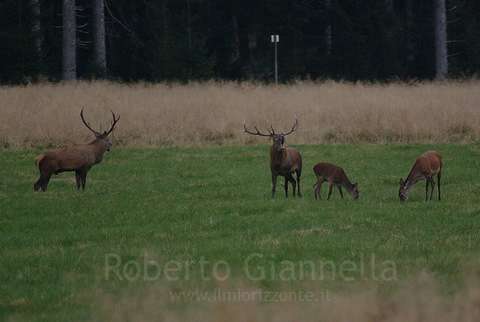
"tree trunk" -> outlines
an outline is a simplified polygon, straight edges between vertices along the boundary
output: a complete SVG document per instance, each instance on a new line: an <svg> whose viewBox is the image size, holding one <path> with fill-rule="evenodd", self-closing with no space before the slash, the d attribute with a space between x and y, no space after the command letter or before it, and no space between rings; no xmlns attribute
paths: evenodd
<svg viewBox="0 0 480 322"><path fill-rule="evenodd" d="M105 27L104 0L93 0L93 31L94 55L94 59L97 65L105 72L106 70L106 57L105 34Z"/></svg>
<svg viewBox="0 0 480 322"><path fill-rule="evenodd" d="M393 12L394 10L394 1L392 0L384 0L385 11L386 10L388 12Z"/></svg>
<svg viewBox="0 0 480 322"><path fill-rule="evenodd" d="M41 62L42 42L42 38L40 32L41 28L40 15L40 5L39 0L31 0L32 11L33 15L32 24L32 33L34 34L35 40L36 60L36 66L37 74L40 74L41 70Z"/></svg>
<svg viewBox="0 0 480 322"><path fill-rule="evenodd" d="M188 65L188 73L189 77L192 77L192 50L192 29L191 22L192 22L191 15L190 4L190 0L187 0L187 26L188 46L188 61L187 59Z"/></svg>
<svg viewBox="0 0 480 322"><path fill-rule="evenodd" d="M406 46L407 54L406 52L407 58L406 56L407 62L407 72L412 75L412 70L415 59L414 51L413 28L413 9L412 0L406 0L405 3L406 27L405 25L406 31Z"/></svg>
<svg viewBox="0 0 480 322"><path fill-rule="evenodd" d="M75 0L63 0L63 42L62 65L62 78L64 82L70 83L74 82L76 78L76 23L75 4Z"/></svg>
<svg viewBox="0 0 480 322"><path fill-rule="evenodd" d="M246 19L242 11L238 16L234 16L236 31L238 42L238 48L239 58L238 58L240 70L239 71L242 77L247 77L247 78L251 76L250 55L249 39L248 34Z"/></svg>
<svg viewBox="0 0 480 322"><path fill-rule="evenodd" d="M447 47L447 37L446 14L446 0L435 0L435 9L434 7L435 15L435 49L436 71L436 77L439 82L445 82L447 77L448 70Z"/></svg>
<svg viewBox="0 0 480 322"><path fill-rule="evenodd" d="M332 49L332 27L330 22L328 19L328 23L327 25L324 33L325 37L326 53L329 57L331 55ZM326 0L325 3L325 12L329 13L330 2L332 2L330 0Z"/></svg>

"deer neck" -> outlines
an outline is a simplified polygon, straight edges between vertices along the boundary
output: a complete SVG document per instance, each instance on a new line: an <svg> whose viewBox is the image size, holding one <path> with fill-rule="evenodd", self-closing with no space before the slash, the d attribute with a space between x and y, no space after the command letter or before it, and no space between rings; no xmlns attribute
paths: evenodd
<svg viewBox="0 0 480 322"><path fill-rule="evenodd" d="M270 157L272 162L276 162L275 161L279 162L286 157L286 148L278 149L276 149L275 145L272 145L270 151Z"/></svg>
<svg viewBox="0 0 480 322"><path fill-rule="evenodd" d="M416 173L414 173L414 169L412 168L411 172L409 174L403 183L403 184L401 187L401 189L403 189L407 196L407 200L408 198L409 192L415 183L417 182Z"/></svg>
<svg viewBox="0 0 480 322"><path fill-rule="evenodd" d="M418 181L417 176L418 172L415 168L415 165L414 165L411 170L404 183L407 190L410 190L413 185Z"/></svg>
<svg viewBox="0 0 480 322"><path fill-rule="evenodd" d="M349 195L353 195L352 194L354 190L354 186L346 176L344 176L343 184L342 185L346 190L349 194Z"/></svg>
<svg viewBox="0 0 480 322"><path fill-rule="evenodd" d="M96 139L90 143L89 144L92 148L93 153L95 157L95 164L97 164L102 161L104 152L105 152L105 141L102 139Z"/></svg>

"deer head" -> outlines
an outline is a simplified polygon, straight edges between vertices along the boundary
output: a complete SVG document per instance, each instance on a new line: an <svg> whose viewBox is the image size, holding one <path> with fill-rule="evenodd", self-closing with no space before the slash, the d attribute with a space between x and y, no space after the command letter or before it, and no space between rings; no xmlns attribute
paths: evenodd
<svg viewBox="0 0 480 322"><path fill-rule="evenodd" d="M353 189L351 195L351 199L356 200L354 199L358 199L359 195L358 188L358 184L356 183L353 184Z"/></svg>
<svg viewBox="0 0 480 322"><path fill-rule="evenodd" d="M109 141L108 136L115 128L116 123L117 123L120 118L120 116L116 118L114 113L110 108L111 114L112 112L113 120L111 126L111 128L107 131L105 131L102 133L96 131L91 128L89 123L86 122L83 116L83 110L82 108L80 115L83 122L88 129L94 133L95 137L99 140L103 140L105 144L105 151L109 151L112 146L113 146L111 142Z"/></svg>
<svg viewBox="0 0 480 322"><path fill-rule="evenodd" d="M402 202L404 202L408 201L410 188L408 185L408 182L402 180L404 179L400 179L399 186L400 184L399 193L399 197ZM408 181L408 177L407 180Z"/></svg>
<svg viewBox="0 0 480 322"><path fill-rule="evenodd" d="M285 136L290 134L297 130L298 126L298 120L296 117L295 120L294 124L292 128L289 132L286 133L276 134L272 126L266 130L270 133L268 134L267 134L260 133L256 126L255 128L256 132L252 132L248 130L245 123L244 124L244 132L249 134L270 137L271 139L272 137L274 150L277 152L282 152L285 148L284 144L285 142Z"/></svg>

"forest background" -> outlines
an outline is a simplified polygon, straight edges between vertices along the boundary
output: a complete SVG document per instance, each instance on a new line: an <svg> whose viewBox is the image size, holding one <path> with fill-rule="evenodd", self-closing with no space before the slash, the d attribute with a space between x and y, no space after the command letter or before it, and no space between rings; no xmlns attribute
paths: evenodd
<svg viewBox="0 0 480 322"><path fill-rule="evenodd" d="M257 0L228 1L218 0L168 0L150 1L111 0L4 0L0 3L0 84L25 84L30 82L66 80L65 70L73 68L73 79L93 80L98 78L124 82L200 81L207 80L254 80L273 82L274 53L271 34L280 35L278 47L279 81L316 80L378 81L432 79L436 77L435 55L436 13L437 6L444 12L446 33L446 54L449 78L462 78L475 76L480 71L480 0L440 0L388 0L380 1L358 0L301 0L297 1ZM68 49L64 36L72 37ZM65 57L67 50L75 57Z"/></svg>

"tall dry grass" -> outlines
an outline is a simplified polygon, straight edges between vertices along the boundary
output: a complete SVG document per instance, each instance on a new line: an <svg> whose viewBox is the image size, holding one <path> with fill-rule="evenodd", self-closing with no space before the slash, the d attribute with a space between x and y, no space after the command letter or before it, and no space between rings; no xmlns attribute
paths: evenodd
<svg viewBox="0 0 480 322"><path fill-rule="evenodd" d="M311 301L299 300L293 296L291 300L284 296L275 297L273 291L261 299L234 295L246 293L255 293L259 287L248 287L241 283L232 283L220 284L215 290L210 290L208 298L179 301L172 300L171 292L180 292L178 287L172 287L163 283L155 283L133 290L127 289L119 294L113 295L98 287L93 296L94 307L93 318L97 320L149 320L183 321L187 320L212 321L381 321L478 321L480 317L480 291L476 283L470 284L462 290L446 295L439 290L438 283L429 273L420 272L408 281L401 282L398 288L389 294L382 294L375 285L361 286L359 290L351 292L341 292L329 291L317 285L308 285L306 292L313 294ZM222 294L227 291L234 296L226 298L221 295L214 298L213 294ZM201 285L197 285L198 291L190 291L193 293L204 294ZM287 290L276 293L295 294L295 291Z"/></svg>
<svg viewBox="0 0 480 322"><path fill-rule="evenodd" d="M288 138L288 144L410 143L471 142L480 138L480 81L454 82L444 85L430 82L413 84L397 83L371 85L333 82L320 83L306 82L278 86L247 83L220 82L192 83L187 85L153 84L128 85L106 82L80 82L73 86L49 83L22 87L0 87L0 149L15 149L58 147L90 141L93 137L81 122L79 115L81 108L85 109L85 116L94 128L107 128L111 119L109 107L122 117L112 138L117 146L142 147L173 146L234 145L267 141L243 133L243 122L263 130L271 124L277 132L289 130L296 115L299 120L299 130Z"/></svg>

